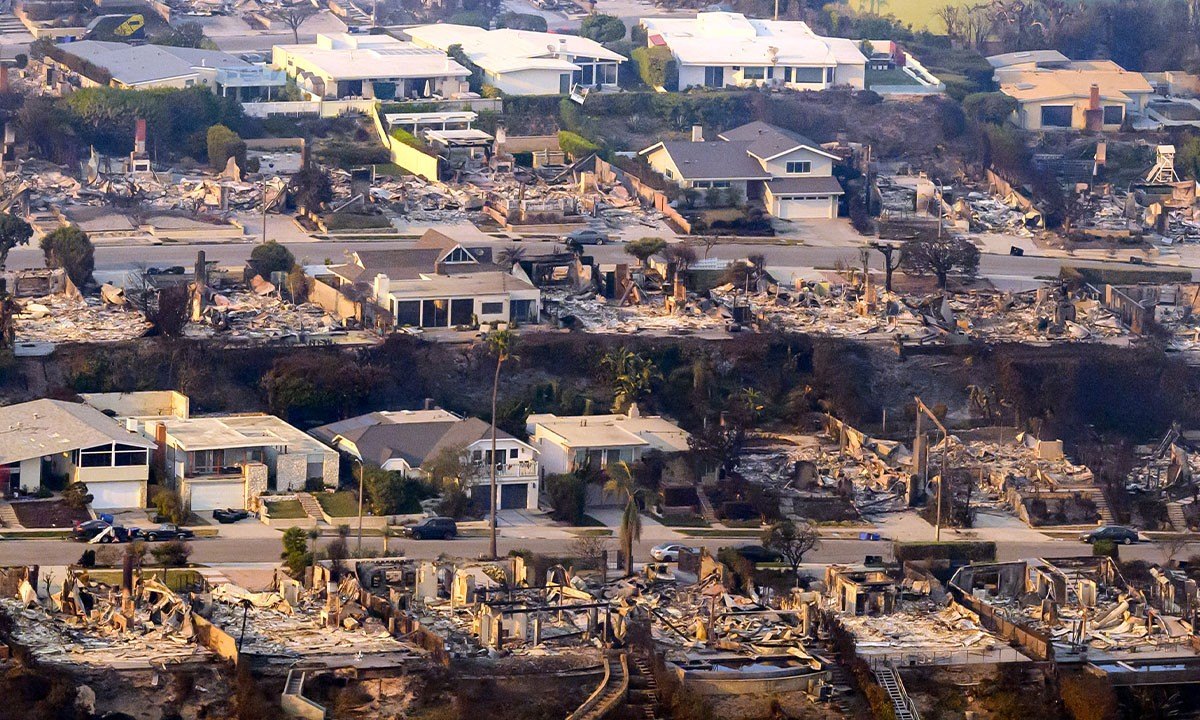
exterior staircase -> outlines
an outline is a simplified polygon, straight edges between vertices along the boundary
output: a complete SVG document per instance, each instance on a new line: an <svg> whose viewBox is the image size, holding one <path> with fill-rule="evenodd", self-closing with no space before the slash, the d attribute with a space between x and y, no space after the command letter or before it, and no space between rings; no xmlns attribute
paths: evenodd
<svg viewBox="0 0 1200 720"><path fill-rule="evenodd" d="M705 491L702 485L697 485L696 489L701 513L704 520L710 523L717 523L717 518L714 508Z"/></svg>
<svg viewBox="0 0 1200 720"><path fill-rule="evenodd" d="M326 712L325 708L302 695L303 687L306 676L305 672L289 668L284 690L281 696L281 706L286 716L304 718L310 720L320 720L326 717Z"/></svg>
<svg viewBox="0 0 1200 720"><path fill-rule="evenodd" d="M630 670L630 681L628 703L629 717L641 717L647 720L657 720L657 709L659 702L657 683L651 666L648 660L641 656L631 657Z"/></svg>
<svg viewBox="0 0 1200 720"><path fill-rule="evenodd" d="M628 656L621 652L607 652L606 657L606 665L603 680L593 693L573 712L568 716L566 720L601 720L609 715L626 700L630 684L628 664Z"/></svg>
<svg viewBox="0 0 1200 720"><path fill-rule="evenodd" d="M324 515L322 509L319 503L313 495L307 492L297 493L296 497L302 508L308 516L315 519L319 523L324 521Z"/></svg>
<svg viewBox="0 0 1200 720"><path fill-rule="evenodd" d="M1167 503L1168 518L1175 531L1180 532L1188 532L1189 528L1183 510L1182 504L1175 501ZM0 520L3 520L2 512L0 512Z"/></svg>
<svg viewBox="0 0 1200 720"><path fill-rule="evenodd" d="M1083 497L1089 498L1095 505L1100 518L1100 525L1111 525L1115 524L1115 518L1110 509L1102 489L1098 487L1092 487L1081 490L1080 493Z"/></svg>
<svg viewBox="0 0 1200 720"><path fill-rule="evenodd" d="M874 674L881 687L886 691L894 706L896 720L919 720L919 715L908 697L898 676L892 667L884 663L874 669Z"/></svg>
<svg viewBox="0 0 1200 720"><path fill-rule="evenodd" d="M10 503L4 502L0 502L0 528L18 528L22 527Z"/></svg>

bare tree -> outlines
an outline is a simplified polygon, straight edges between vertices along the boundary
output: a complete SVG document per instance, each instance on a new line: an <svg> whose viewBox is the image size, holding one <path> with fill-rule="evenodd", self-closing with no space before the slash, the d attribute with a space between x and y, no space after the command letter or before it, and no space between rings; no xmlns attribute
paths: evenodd
<svg viewBox="0 0 1200 720"><path fill-rule="evenodd" d="M885 278L885 290L891 293L894 270L898 269L903 259L903 253L901 247L895 244L882 242L871 243L871 247L878 251L884 256Z"/></svg>
<svg viewBox="0 0 1200 720"><path fill-rule="evenodd" d="M956 271L969 278L973 278L978 269L980 254L978 248L967 239L950 237L935 238L929 237L912 239L906 242L902 250L902 266L913 272L919 274L931 274L935 276L939 288L946 289L949 275Z"/></svg>
<svg viewBox="0 0 1200 720"><path fill-rule="evenodd" d="M299 44L299 29L301 25L311 17L317 13L316 8L309 4L297 4L288 8L282 12L281 18L286 26L292 30L295 44Z"/></svg>

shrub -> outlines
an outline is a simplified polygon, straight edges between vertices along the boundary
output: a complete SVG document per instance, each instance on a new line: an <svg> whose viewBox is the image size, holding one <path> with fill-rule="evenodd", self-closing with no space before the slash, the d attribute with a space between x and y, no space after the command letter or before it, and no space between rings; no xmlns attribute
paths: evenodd
<svg viewBox="0 0 1200 720"><path fill-rule="evenodd" d="M585 513L586 491L586 484L583 479L573 474L559 474L546 476L544 487L552 509L551 515L554 519L576 525L581 525Z"/></svg>
<svg viewBox="0 0 1200 720"><path fill-rule="evenodd" d="M161 489L154 498L155 507L159 515L165 518L167 522L182 524L186 519L187 513L183 506L182 498L175 490Z"/></svg>
<svg viewBox="0 0 1200 720"><path fill-rule="evenodd" d="M959 562L990 562L995 560L996 554L995 542L965 542L917 542L895 543L893 549L897 561L944 559Z"/></svg>
<svg viewBox="0 0 1200 720"><path fill-rule="evenodd" d="M661 87L669 91L674 91L678 89L678 67L670 50L663 45L653 47L639 47L633 53L632 60L636 63L640 77L645 84L654 88Z"/></svg>
<svg viewBox="0 0 1200 720"><path fill-rule="evenodd" d="M249 264L252 270L265 279L269 278L272 272L289 272L295 264L295 259L290 250L276 241L272 240L255 246L251 253Z"/></svg>
<svg viewBox="0 0 1200 720"><path fill-rule="evenodd" d="M43 251L47 267L64 269L73 284L80 288L85 287L91 280L95 265L94 258L94 247L88 235L77 226L72 225L56 229L43 237L39 247Z"/></svg>
<svg viewBox="0 0 1200 720"><path fill-rule="evenodd" d="M86 484L79 482L73 482L65 488L62 494L62 499L69 507L82 510L93 500L93 495L89 493Z"/></svg>
<svg viewBox="0 0 1200 720"><path fill-rule="evenodd" d="M622 40L626 34L626 28L623 22L616 16L604 14L595 14L587 16L581 23L580 32L581 36L603 44Z"/></svg>
<svg viewBox="0 0 1200 720"><path fill-rule="evenodd" d="M206 137L207 143L207 153L211 167L216 170L223 171L231 157L235 158L238 167L245 171L247 164L246 154L247 150L245 141L229 128L223 125L214 125L208 129Z"/></svg>
<svg viewBox="0 0 1200 720"><path fill-rule="evenodd" d="M854 94L854 100L861 105L870 106L880 104L883 100L881 95L871 90L864 90Z"/></svg>
<svg viewBox="0 0 1200 720"><path fill-rule="evenodd" d="M968 116L978 121L998 125L1003 124L1018 107L1017 100L1001 92L985 92L983 93L973 93L965 97L962 102L963 112Z"/></svg>
<svg viewBox="0 0 1200 720"><path fill-rule="evenodd" d="M178 567L187 565L192 549L190 543L176 539L161 544L151 550L151 554L160 565L171 567Z"/></svg>
<svg viewBox="0 0 1200 720"><path fill-rule="evenodd" d="M1098 557L1109 557L1115 560L1119 560L1119 549L1116 543L1110 540L1096 540L1092 545L1092 555Z"/></svg>
<svg viewBox="0 0 1200 720"><path fill-rule="evenodd" d="M583 137L571 131L563 130L558 132L558 139L561 149L574 159L579 159L589 154L599 151L599 146Z"/></svg>

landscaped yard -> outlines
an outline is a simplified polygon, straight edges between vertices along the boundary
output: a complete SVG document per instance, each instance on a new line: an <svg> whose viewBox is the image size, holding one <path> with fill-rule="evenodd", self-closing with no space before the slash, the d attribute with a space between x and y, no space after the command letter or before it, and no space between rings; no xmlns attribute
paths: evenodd
<svg viewBox="0 0 1200 720"><path fill-rule="evenodd" d="M60 500L46 500L42 501L20 501L12 503L12 507L21 525L28 528L71 528L76 520L81 521L86 521L91 519L86 510L73 508Z"/></svg>
<svg viewBox="0 0 1200 720"><path fill-rule="evenodd" d="M898 67L887 70L877 70L867 69L865 75L865 84L868 89L875 86L919 85L920 83L910 75Z"/></svg>
<svg viewBox="0 0 1200 720"><path fill-rule="evenodd" d="M358 497L356 492L348 491L328 493L328 492L314 494L314 496L325 512L332 517L355 517L358 513ZM370 513L364 505L364 514Z"/></svg>
<svg viewBox="0 0 1200 720"><path fill-rule="evenodd" d="M294 499L288 499L273 502L269 501L265 502L268 515L270 519L299 519L306 518L307 514L304 510L299 501Z"/></svg>

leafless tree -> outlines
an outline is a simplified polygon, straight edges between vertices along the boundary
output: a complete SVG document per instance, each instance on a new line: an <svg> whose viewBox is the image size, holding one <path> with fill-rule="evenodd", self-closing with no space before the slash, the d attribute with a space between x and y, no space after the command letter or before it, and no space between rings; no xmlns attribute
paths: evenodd
<svg viewBox="0 0 1200 720"><path fill-rule="evenodd" d="M805 555L820 545L819 534L815 526L805 522L797 524L790 520L783 520L764 530L762 540L764 547L779 553L787 565L791 568L794 578L798 579L798 569Z"/></svg>
<svg viewBox="0 0 1200 720"><path fill-rule="evenodd" d="M310 4L295 4L282 12L281 18L286 26L292 30L295 44L299 44L299 30L300 26L317 12L315 7Z"/></svg>

